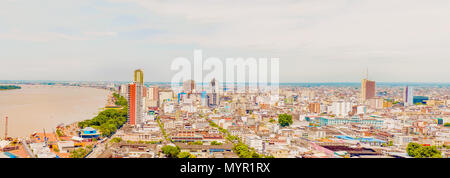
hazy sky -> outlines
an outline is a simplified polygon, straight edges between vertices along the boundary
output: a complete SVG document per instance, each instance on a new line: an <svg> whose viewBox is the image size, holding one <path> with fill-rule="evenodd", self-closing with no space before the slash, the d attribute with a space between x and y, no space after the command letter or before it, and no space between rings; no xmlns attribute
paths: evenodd
<svg viewBox="0 0 450 178"><path fill-rule="evenodd" d="M302 0L295 1L273 0L176 0L0 0L0 80L110 80L125 81L132 80L133 70L137 68L144 69L146 81L169 81L175 72L170 70L170 64L175 57L184 57L193 59L193 49L202 49L205 57L280 57L280 82L359 82L368 66L371 80L387 82L449 82L450 70L450 1L446 0Z"/></svg>

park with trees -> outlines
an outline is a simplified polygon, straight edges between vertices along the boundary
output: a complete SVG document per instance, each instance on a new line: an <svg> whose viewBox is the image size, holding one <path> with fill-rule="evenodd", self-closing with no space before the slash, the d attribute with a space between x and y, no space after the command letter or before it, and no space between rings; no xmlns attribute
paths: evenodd
<svg viewBox="0 0 450 178"><path fill-rule="evenodd" d="M82 121L78 123L78 127L83 128L87 127L91 127L98 130L102 133L102 136L110 137L112 134L125 124L127 120L128 110L128 103L126 99L125 98L114 93L113 96L117 99L115 103L122 107L121 109L108 109L101 111L98 115L93 118L89 120Z"/></svg>

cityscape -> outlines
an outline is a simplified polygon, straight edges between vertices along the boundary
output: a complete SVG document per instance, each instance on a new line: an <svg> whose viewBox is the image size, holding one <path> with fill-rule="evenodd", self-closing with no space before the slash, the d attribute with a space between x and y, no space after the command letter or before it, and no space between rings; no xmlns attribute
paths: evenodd
<svg viewBox="0 0 450 178"><path fill-rule="evenodd" d="M206 84L200 84L192 80L187 80L180 84L181 89L179 93L174 92L169 83L149 84L144 81L144 70L138 69L129 75L134 81L130 83L97 82L37 82L11 81L1 86L5 90L19 90L26 85L48 86L87 87L108 91L108 98L105 106L94 118L73 123L60 124L52 131L34 132L25 137L8 137L8 119L15 119L7 116L3 119L4 136L0 142L1 156L5 158L194 158L448 158L450 154L450 125L449 114L450 100L449 95L450 89L448 84L425 84L393 85L386 84L379 86L367 76L361 80L360 85L331 83L325 84L280 84L277 92L271 90L264 92L262 88L256 87L256 91L250 91L248 86L244 92L237 92L215 79Z"/></svg>
<svg viewBox="0 0 450 178"><path fill-rule="evenodd" d="M399 173L442 172L436 165L446 166L436 162L450 159L450 22L450 1L391 0L247 0L243 1L223 0L39 0L0 0L0 158L13 167L22 167L33 173L60 170L65 174L71 169L80 174L87 169L103 174L99 160L104 159L108 168L119 167L117 171L146 173L147 169L167 175L217 175L232 173L242 176L243 171L257 175L277 175L295 172L333 173L344 172L355 175L354 170L361 170L366 174L376 170L386 173L390 167ZM69 160L77 165L68 167L64 162L45 164L43 160ZM11 158L25 158L23 162L31 161L32 166L25 166ZM407 157L408 169L400 170L397 165L404 165ZM350 164L340 162L354 157ZM361 162L368 159L374 166ZM386 159L395 166L386 166ZM433 161L433 163L415 164L418 162ZM37 165L46 166L38 170Z"/></svg>

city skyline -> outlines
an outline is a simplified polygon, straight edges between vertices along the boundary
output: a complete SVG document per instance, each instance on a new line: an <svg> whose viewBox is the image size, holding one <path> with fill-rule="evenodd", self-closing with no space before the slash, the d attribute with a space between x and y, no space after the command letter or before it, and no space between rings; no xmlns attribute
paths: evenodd
<svg viewBox="0 0 450 178"><path fill-rule="evenodd" d="M403 82L448 83L449 50L450 38L448 31L450 24L448 20L450 4L446 1L436 1L432 4L421 1L317 1L283 1L279 2L261 1L252 1L240 2L236 8L236 2L220 1L213 3L205 1L173 1L99 0L86 2L72 1L61 2L52 0L33 2L18 0L0 1L0 45L4 49L0 57L2 61L0 68L0 80L44 80L67 81L131 81L127 73L137 68L141 68L149 74L145 80L151 82L168 82L176 71L170 71L170 63L177 57L185 57L192 60L193 50L202 49L206 57L218 57L222 59L229 57L280 57L280 82L360 82L367 67L370 71L370 79L379 82Z"/></svg>

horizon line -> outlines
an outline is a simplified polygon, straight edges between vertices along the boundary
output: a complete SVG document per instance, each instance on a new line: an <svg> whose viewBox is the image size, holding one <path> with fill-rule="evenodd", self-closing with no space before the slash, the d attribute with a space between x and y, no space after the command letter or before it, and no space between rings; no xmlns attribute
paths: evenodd
<svg viewBox="0 0 450 178"><path fill-rule="evenodd" d="M1 83L5 81L12 82L112 82L119 83L134 82L131 80L127 81L121 80L0 80L0 84ZM321 82L312 81L314 82L299 81L295 81L297 82L264 82L265 83L271 83L288 84L309 83L317 84L330 83L362 83L359 81L341 81ZM391 82L379 81L371 80L376 82L377 83L400 83L421 84L450 84L450 82L398 82L400 81ZM169 81L146 81L143 83L172 83ZM235 82L219 82L222 83L237 83ZM208 82L195 82L198 83L210 83ZM239 83L245 83L243 82L236 82ZM256 82L257 83L264 83L262 82ZM251 82L251 83L255 83L255 82ZM179 82L182 83L184 82Z"/></svg>

